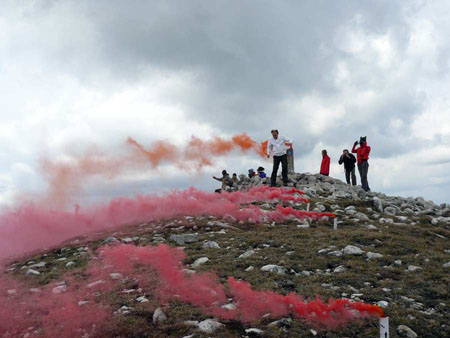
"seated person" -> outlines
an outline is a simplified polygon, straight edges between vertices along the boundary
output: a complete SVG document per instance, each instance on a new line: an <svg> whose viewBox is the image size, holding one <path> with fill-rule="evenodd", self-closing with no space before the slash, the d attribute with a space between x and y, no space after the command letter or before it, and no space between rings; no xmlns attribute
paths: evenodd
<svg viewBox="0 0 450 338"><path fill-rule="evenodd" d="M232 178L233 185L234 183L238 184L239 181L236 173L233 173Z"/></svg>
<svg viewBox="0 0 450 338"><path fill-rule="evenodd" d="M249 169L248 172L248 176L250 179L257 175L254 170L255 169Z"/></svg>
<svg viewBox="0 0 450 338"><path fill-rule="evenodd" d="M263 171L266 170L262 167L260 167L257 169L258 175L260 178L264 178L266 177L266 173Z"/></svg>
<svg viewBox="0 0 450 338"><path fill-rule="evenodd" d="M222 177L220 178L213 176L213 179L217 180L222 182L222 188L220 189L216 189L215 192L217 193L221 193L221 191L226 189L226 187L231 187L233 184L232 180L226 170L222 170Z"/></svg>

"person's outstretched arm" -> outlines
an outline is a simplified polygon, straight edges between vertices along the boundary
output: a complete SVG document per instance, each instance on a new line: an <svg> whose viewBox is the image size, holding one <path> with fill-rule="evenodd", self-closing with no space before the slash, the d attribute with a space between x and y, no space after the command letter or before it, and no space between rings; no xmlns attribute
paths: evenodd
<svg viewBox="0 0 450 338"><path fill-rule="evenodd" d="M356 146L358 142L357 140L354 144L351 152L353 153L357 153Z"/></svg>

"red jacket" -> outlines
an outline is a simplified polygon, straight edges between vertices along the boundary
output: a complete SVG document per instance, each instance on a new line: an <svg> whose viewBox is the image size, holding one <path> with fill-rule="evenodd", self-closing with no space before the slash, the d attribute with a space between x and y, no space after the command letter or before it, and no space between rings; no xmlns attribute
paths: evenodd
<svg viewBox="0 0 450 338"><path fill-rule="evenodd" d="M365 143L357 149L355 149L356 145L354 145L352 149L352 153L356 153L357 155L357 162L360 163L364 160L368 160L371 149L372 148Z"/></svg>
<svg viewBox="0 0 450 338"><path fill-rule="evenodd" d="M330 162L330 157L328 155L324 155L323 158L321 165L320 172L320 174L329 174Z"/></svg>

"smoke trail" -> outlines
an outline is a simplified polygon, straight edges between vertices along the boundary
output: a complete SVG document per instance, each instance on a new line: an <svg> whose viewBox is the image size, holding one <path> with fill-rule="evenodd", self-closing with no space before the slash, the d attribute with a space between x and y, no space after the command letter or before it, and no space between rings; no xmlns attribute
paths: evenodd
<svg viewBox="0 0 450 338"><path fill-rule="evenodd" d="M226 155L232 151L239 151L244 153L253 152L263 157L262 146L250 138L246 133L234 136L229 140L218 137L205 141L193 136L186 146L178 147L166 141L158 141L153 143L147 148L142 145L132 138L128 138L123 149L118 149L116 154L108 154L99 150L91 149L82 154L68 153L66 161L55 161L44 157L40 163L41 172L48 185L47 197L45 200L45 204L60 208L66 206L77 194L81 192L84 184L88 183L90 179L97 178L112 180L123 174L149 171L149 169L156 169L164 164L171 164L185 170L200 170L205 166L212 166L214 157Z"/></svg>

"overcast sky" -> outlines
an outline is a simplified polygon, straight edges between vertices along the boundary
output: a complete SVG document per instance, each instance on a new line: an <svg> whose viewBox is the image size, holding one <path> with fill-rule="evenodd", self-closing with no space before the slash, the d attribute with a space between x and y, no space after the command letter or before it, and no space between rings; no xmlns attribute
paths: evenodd
<svg viewBox="0 0 450 338"><path fill-rule="evenodd" d="M366 136L372 149L368 182L373 190L402 196L423 196L436 202L450 202L450 76L450 3L446 1L358 1L208 1L22 0L3 0L0 21L0 203L10 203L21 193L41 193L45 186L39 164L41 157L60 158L70 149L88 149L94 146L111 153L122 147L129 135L146 145L158 139L182 145L193 135L206 139L219 135L225 137L244 132L260 142L268 138L273 127L294 140L296 172L319 172L322 149L326 148L332 159L331 175L343 179L343 168L336 164L340 153L361 136ZM92 200L194 186L211 190L219 185L210 178L224 167L230 172L243 172L262 164L270 175L270 164L255 157L234 155L216 160L216 165L198 172L185 172L168 167L134 176L119 177L114 180L87 180L83 198Z"/></svg>

